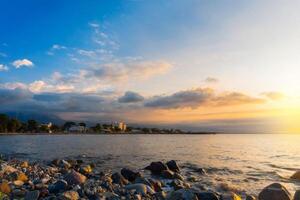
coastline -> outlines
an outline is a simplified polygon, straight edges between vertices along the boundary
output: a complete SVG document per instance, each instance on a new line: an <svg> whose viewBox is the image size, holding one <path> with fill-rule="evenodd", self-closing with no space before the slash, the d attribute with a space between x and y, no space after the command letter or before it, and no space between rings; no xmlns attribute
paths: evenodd
<svg viewBox="0 0 300 200"><path fill-rule="evenodd" d="M209 189L202 186L199 177L206 178L207 172L201 168L191 168L190 171L198 176L191 175L183 172L183 166L179 165L174 159L167 162L156 161L150 163L141 170L123 168L119 171L114 170L113 168L109 171L99 171L96 164L91 162L87 163L82 160L64 160L56 159L46 163L40 162L29 162L25 160L7 159L0 156L0 199L4 200L13 199L28 199L32 200L45 199L62 199L67 200L90 199L109 199L113 200L124 199L131 199L140 200L144 199L151 200L178 200L183 199L190 200L240 200L244 199L249 200L254 200L258 199L267 200L273 200L280 196L286 196L281 200L291 200L291 195L283 185L279 183L274 183L263 188L259 194L250 194L245 191L238 191L225 185L218 191ZM294 199L298 200L299 191L296 191ZM294 178L299 179L299 177Z"/></svg>
<svg viewBox="0 0 300 200"><path fill-rule="evenodd" d="M75 133L77 132L69 133L59 132L57 133L0 133L0 136L16 136L21 135L19 136L26 135L45 135L49 136L52 135L211 135L222 134L226 134L224 133L218 132L220 133L214 132L206 132L188 133L171 133L165 134L167 133L131 133L127 132L123 133L118 132L106 133L94 133L90 132L86 133Z"/></svg>

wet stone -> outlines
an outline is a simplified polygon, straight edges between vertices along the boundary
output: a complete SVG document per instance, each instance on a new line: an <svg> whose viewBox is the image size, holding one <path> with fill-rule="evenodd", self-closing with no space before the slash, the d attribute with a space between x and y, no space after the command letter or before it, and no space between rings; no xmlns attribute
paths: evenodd
<svg viewBox="0 0 300 200"><path fill-rule="evenodd" d="M39 198L40 192L37 190L33 191L31 191L27 192L25 196L25 200L37 200Z"/></svg>

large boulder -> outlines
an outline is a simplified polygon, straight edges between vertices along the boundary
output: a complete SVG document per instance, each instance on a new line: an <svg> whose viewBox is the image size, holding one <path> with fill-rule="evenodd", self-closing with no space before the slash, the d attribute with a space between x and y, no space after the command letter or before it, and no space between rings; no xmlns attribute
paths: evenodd
<svg viewBox="0 0 300 200"><path fill-rule="evenodd" d="M74 185L81 184L86 183L84 182L88 179L85 176L80 173L73 170L65 176L64 180L70 185Z"/></svg>
<svg viewBox="0 0 300 200"><path fill-rule="evenodd" d="M68 186L68 183L64 180L58 180L58 181L51 185L49 185L48 189L50 193L57 193L62 192L66 190Z"/></svg>
<svg viewBox="0 0 300 200"><path fill-rule="evenodd" d="M213 192L200 192L196 193L196 194L199 200L220 200L219 196L215 193Z"/></svg>
<svg viewBox="0 0 300 200"><path fill-rule="evenodd" d="M169 160L166 164L169 169L175 172L180 172L180 169L176 162L177 161L172 160L170 162Z"/></svg>
<svg viewBox="0 0 300 200"><path fill-rule="evenodd" d="M124 167L121 171L121 175L125 178L131 182L134 182L137 177L141 177L141 174L139 172L135 172L129 169L125 168Z"/></svg>
<svg viewBox="0 0 300 200"><path fill-rule="evenodd" d="M279 183L274 183L264 188L260 193L258 197L259 200L291 200L291 196L290 194L284 186Z"/></svg>
<svg viewBox="0 0 300 200"><path fill-rule="evenodd" d="M291 179L297 180L300 181L300 171L296 171L291 177Z"/></svg>
<svg viewBox="0 0 300 200"><path fill-rule="evenodd" d="M165 170L163 171L162 171L160 175L161 175L161 177L168 179L174 179L174 172L170 170Z"/></svg>
<svg viewBox="0 0 300 200"><path fill-rule="evenodd" d="M148 166L144 169L149 170L150 170L152 174L156 175L160 175L162 171L167 170L168 170L167 164L166 166L164 163L163 163L159 161L160 162L153 162Z"/></svg>
<svg viewBox="0 0 300 200"><path fill-rule="evenodd" d="M169 200L198 200L198 198L196 194L195 194L193 190L189 189L179 189L181 190L174 191L168 194L166 199Z"/></svg>
<svg viewBox="0 0 300 200"><path fill-rule="evenodd" d="M116 172L117 173L112 174L111 178L113 183L117 184L124 185L128 184L128 180L123 177L120 173Z"/></svg>

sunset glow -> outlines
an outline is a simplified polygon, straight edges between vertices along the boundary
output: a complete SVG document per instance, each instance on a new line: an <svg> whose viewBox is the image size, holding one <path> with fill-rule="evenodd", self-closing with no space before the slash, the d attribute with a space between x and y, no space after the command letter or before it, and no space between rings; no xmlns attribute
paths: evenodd
<svg viewBox="0 0 300 200"><path fill-rule="evenodd" d="M0 15L1 31L0 46L0 111L15 116L21 115L30 116L38 115L49 121L71 120L92 122L111 121L124 121L134 124L144 124L179 127L184 125L186 129L201 129L228 132L300 133L300 64L299 55L300 49L299 2L295 1L284 2L276 1L271 3L256 0L238 2L234 4L194 1L131 1L127 0L114 4L108 1L100 2L94 1L88 6L82 2L72 4L56 2L26 4L24 1L17 7L7 1L1 3L4 10ZM76 14L73 10L82 10ZM43 18L38 17L42 12Z"/></svg>

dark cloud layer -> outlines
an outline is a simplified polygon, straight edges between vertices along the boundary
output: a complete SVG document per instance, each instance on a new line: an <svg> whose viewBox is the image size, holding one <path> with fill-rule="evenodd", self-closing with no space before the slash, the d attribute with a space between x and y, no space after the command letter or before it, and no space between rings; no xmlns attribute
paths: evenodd
<svg viewBox="0 0 300 200"><path fill-rule="evenodd" d="M203 89L199 88L199 89L183 91L177 92L171 95L167 96L157 96L152 98L148 100L145 104L146 107L159 108L165 108L169 109L174 108L182 108L187 107L192 108L196 108L207 101L213 94L211 89Z"/></svg>
<svg viewBox="0 0 300 200"><path fill-rule="evenodd" d="M145 98L140 94L128 90L123 96L117 97L117 94L112 95L83 93L37 93L35 94L26 89L21 89L0 89L0 104L1 102L0 112L17 112L22 113L26 112L33 113L38 113L51 116L59 116L67 114L72 117L72 113L77 116L80 116L80 112L84 116L88 116L86 120L96 121L95 116L99 117L99 120L103 120L103 118L112 118L107 120L113 120L116 118L122 118L126 120L127 113L133 110L137 111L138 109L142 110L146 108L157 109L174 109L207 107L212 106L216 107L227 106L232 106L248 104L260 104L265 102L265 99L253 97L248 95L236 92L231 92L220 94L209 88L198 88L190 90L180 91L170 95L163 95Z"/></svg>
<svg viewBox="0 0 300 200"><path fill-rule="evenodd" d="M197 89L177 92L171 95L163 96L157 96L150 99L145 103L145 106L148 107L165 109L184 108L197 108L201 106L230 106L246 104L258 104L266 102L264 99L252 97L238 92L232 92L221 94L216 94L212 89L206 88L199 88Z"/></svg>
<svg viewBox="0 0 300 200"><path fill-rule="evenodd" d="M128 91L124 94L125 95L118 98L118 102L123 103L131 103L140 102L144 100L144 97L141 95L135 92L129 91Z"/></svg>

